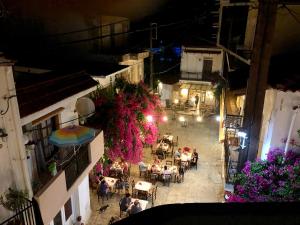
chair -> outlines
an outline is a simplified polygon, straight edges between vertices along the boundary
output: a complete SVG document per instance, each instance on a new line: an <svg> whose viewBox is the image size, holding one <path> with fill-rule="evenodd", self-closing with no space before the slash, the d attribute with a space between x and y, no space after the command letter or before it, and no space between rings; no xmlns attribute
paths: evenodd
<svg viewBox="0 0 300 225"><path fill-rule="evenodd" d="M138 164L139 168L139 172L140 176L139 174L140 178L144 173L144 177L146 177L146 174L148 169L146 165L142 162L141 162Z"/></svg>
<svg viewBox="0 0 300 225"><path fill-rule="evenodd" d="M165 186L167 186L165 185L170 186L170 183L172 178L171 174L165 174L164 177L163 181L163 185Z"/></svg>
<svg viewBox="0 0 300 225"><path fill-rule="evenodd" d="M155 185L157 181L159 176L157 176L159 175L155 173L151 173L150 176L150 182L154 185Z"/></svg>
<svg viewBox="0 0 300 225"><path fill-rule="evenodd" d="M176 146L177 148L178 144L178 136L176 136L176 140L173 140L173 146Z"/></svg>
<svg viewBox="0 0 300 225"><path fill-rule="evenodd" d="M181 160L180 162L180 166L184 168L184 172L185 171L189 168L189 162L187 161L183 161Z"/></svg>
<svg viewBox="0 0 300 225"><path fill-rule="evenodd" d="M154 206L154 199L156 199L157 189L157 185L154 186L156 187L153 187L148 193L148 194L147 198L148 196L147 200L151 200L152 206Z"/></svg>
<svg viewBox="0 0 300 225"><path fill-rule="evenodd" d="M173 162L170 160L166 160L165 165L166 165L169 166L167 165L172 166Z"/></svg>
<svg viewBox="0 0 300 225"><path fill-rule="evenodd" d="M156 154L160 160L164 160L166 158L165 155L164 151L163 150L159 148L159 149L156 150Z"/></svg>

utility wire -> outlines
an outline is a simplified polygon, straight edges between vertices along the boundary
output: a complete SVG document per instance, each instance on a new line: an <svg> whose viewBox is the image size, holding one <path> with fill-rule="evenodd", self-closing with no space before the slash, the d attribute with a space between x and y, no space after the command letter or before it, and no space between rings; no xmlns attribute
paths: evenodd
<svg viewBox="0 0 300 225"><path fill-rule="evenodd" d="M147 28L135 30L136 31L128 31L116 33L105 35L101 35L94 37L85 39L81 39L73 41L65 42L61 43L57 43L60 45L64 45L73 44L90 41L99 39L103 39L103 38L116 36L121 35L125 35L125 34L129 35L137 33L146 32L144 31L149 31L154 28L150 27L147 27ZM163 28L172 26L185 23L184 22L182 21L179 22L166 24L160 25L156 28ZM186 21L188 20L184 20ZM185 22L186 23L188 22Z"/></svg>
<svg viewBox="0 0 300 225"><path fill-rule="evenodd" d="M154 73L154 75L158 75L166 73L180 65L180 62L174 65L175 66L169 67L169 68L165 70L160 72Z"/></svg>

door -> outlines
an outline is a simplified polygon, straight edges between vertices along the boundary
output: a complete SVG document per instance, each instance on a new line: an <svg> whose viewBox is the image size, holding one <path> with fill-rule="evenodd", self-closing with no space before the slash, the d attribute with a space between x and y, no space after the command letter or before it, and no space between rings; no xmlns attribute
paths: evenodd
<svg viewBox="0 0 300 225"><path fill-rule="evenodd" d="M213 62L212 59L204 59L203 64L203 68L202 73L203 71L203 76L202 76L204 79L209 76L210 76L210 75L212 72L212 66Z"/></svg>

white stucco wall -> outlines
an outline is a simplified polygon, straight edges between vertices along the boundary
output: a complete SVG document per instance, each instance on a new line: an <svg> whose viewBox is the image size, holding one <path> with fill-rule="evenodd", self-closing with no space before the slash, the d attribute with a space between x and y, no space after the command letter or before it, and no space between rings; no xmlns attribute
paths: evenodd
<svg viewBox="0 0 300 225"><path fill-rule="evenodd" d="M172 97L173 89L173 85L163 84L162 84L158 91L159 91L161 101L164 107L166 105L166 101L167 99L171 101L169 102L172 103L173 101Z"/></svg>
<svg viewBox="0 0 300 225"><path fill-rule="evenodd" d="M79 212L82 217L83 222L87 222L89 218L91 213L90 202L89 187L89 183L88 176L86 176L86 177L78 187L79 206Z"/></svg>
<svg viewBox="0 0 300 225"><path fill-rule="evenodd" d="M16 96L9 99L9 106L8 111L3 115L0 116L0 128L6 132L8 136L3 141L0 137L0 194L1 196L9 187L13 187L21 190L28 189L30 196L32 192L26 161L26 157L25 150L23 143L23 139L21 129L21 124L18 105ZM12 69L10 65L0 65L0 110L2 110L4 114L7 108L7 100L2 99L5 97L12 96L16 95ZM4 219L10 215L8 211L4 210L2 206L0 206L0 219Z"/></svg>
<svg viewBox="0 0 300 225"><path fill-rule="evenodd" d="M266 154L270 148L279 147L284 148L285 145L282 140L287 137L291 125L292 119L294 113L293 106L300 105L300 92L285 92L273 89L269 89L266 93L265 100L260 140L259 155L262 159L266 159ZM300 143L300 139L296 131L300 129L300 113L298 113L296 117L293 129L291 134L291 138L295 138L296 142Z"/></svg>
<svg viewBox="0 0 300 225"><path fill-rule="evenodd" d="M201 50L203 51L207 50L208 51L213 51L214 49L215 48L187 48L183 47L183 50L181 58L180 70L183 72L200 73L203 71L203 63L204 59L212 59L213 62L212 67L212 72L220 71L221 73L223 66L223 51L219 49L215 49L218 52L214 53L204 53L200 52ZM200 51L198 52L189 52L189 50L197 51L198 50Z"/></svg>

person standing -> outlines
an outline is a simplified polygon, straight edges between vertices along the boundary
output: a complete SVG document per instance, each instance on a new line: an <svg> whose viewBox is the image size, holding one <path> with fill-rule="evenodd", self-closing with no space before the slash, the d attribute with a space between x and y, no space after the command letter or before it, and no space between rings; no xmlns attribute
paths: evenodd
<svg viewBox="0 0 300 225"><path fill-rule="evenodd" d="M199 98L198 94L195 96L195 100L196 110L198 107Z"/></svg>

